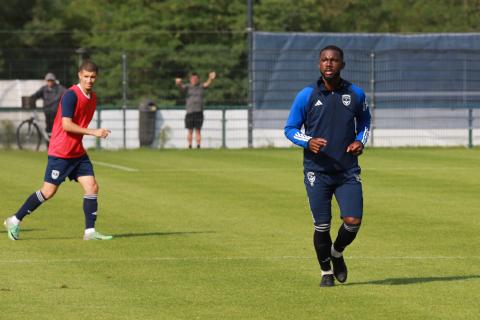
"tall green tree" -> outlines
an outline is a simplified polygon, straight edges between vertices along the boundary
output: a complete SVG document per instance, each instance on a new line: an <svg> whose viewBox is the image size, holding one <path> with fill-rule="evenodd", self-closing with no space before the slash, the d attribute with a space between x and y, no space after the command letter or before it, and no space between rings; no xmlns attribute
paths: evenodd
<svg viewBox="0 0 480 320"><path fill-rule="evenodd" d="M72 2L84 3L88 9L83 12L83 18L89 20L92 28L84 32L78 31L74 37L90 51L92 57L102 66L103 80L99 82L98 89L109 102L117 102L121 96L122 84L122 53L126 54L128 67L128 94L130 102L134 104L147 97L155 100L161 104L171 105L176 103L179 97L178 91L174 85L174 78L185 76L194 70L204 77L211 70L215 69L219 76L212 90L207 91L207 102L218 104L227 101L231 103L243 103L246 95L246 77L245 62L241 60L245 55L245 36L243 30L233 30L232 26L237 27L236 19L243 14L240 2L223 1L219 0L206 2L198 0L181 3L177 1L165 1L159 2L128 0L120 3L100 2L87 0Z"/></svg>
<svg viewBox="0 0 480 320"><path fill-rule="evenodd" d="M33 15L33 19L24 25L24 33L21 39L23 46L27 48L30 56L34 58L34 62L30 67L28 74L29 78L42 78L45 73L53 71L63 84L69 85L76 82L76 68L77 54L75 50L82 46L74 40L73 36L77 30L84 30L89 28L87 21L80 19L75 8L70 0L37 0L35 5L32 11Z"/></svg>
<svg viewBox="0 0 480 320"><path fill-rule="evenodd" d="M298 32L389 32L394 33L401 32L405 33L420 32L478 32L480 25L478 14L480 7L480 0L394 0L390 1L380 0L347 0L335 2L329 2L318 0L298 0L293 2L278 0L258 0L255 7L255 22L257 30L283 32L281 31Z"/></svg>
<svg viewBox="0 0 480 320"><path fill-rule="evenodd" d="M0 76L4 78L41 78L46 71L53 71L66 84L76 83L76 68L80 55L76 50L80 48L87 49L82 58L91 58L100 64L101 69L97 90L103 104L120 104L122 99L122 54L126 54L129 105L137 105L140 100L148 97L161 105L183 104L182 98L174 84L174 78L180 76L186 79L190 71L197 71L204 80L209 70L217 70L218 78L206 94L207 104L246 104L247 90L246 0L161 0L4 0L0 9ZM254 22L256 31L296 32L478 32L480 28L480 0L346 0L338 2L327 2L319 0L254 0Z"/></svg>
<svg viewBox="0 0 480 320"><path fill-rule="evenodd" d="M19 74L17 71L18 66L14 64L15 58L20 58L24 57L22 42L18 40L21 38L24 25L33 18L33 9L35 4L35 0L3 0L0 6L0 76L6 78L17 78Z"/></svg>

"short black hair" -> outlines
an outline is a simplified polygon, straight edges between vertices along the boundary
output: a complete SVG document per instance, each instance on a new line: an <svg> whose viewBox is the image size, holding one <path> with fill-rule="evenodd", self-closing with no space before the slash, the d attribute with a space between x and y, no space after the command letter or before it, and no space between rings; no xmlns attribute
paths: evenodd
<svg viewBox="0 0 480 320"><path fill-rule="evenodd" d="M342 49L337 46L333 45L329 45L321 49L319 53L319 58L323 52L327 50L331 50L336 51L340 54L342 60L344 60L344 54Z"/></svg>
<svg viewBox="0 0 480 320"><path fill-rule="evenodd" d="M98 65L93 62L94 61L88 60L84 60L86 61L83 61L81 65L80 65L78 70L79 72L83 70L90 72L93 72L98 73Z"/></svg>
<svg viewBox="0 0 480 320"><path fill-rule="evenodd" d="M191 72L190 75L193 76L198 76L198 73L196 72Z"/></svg>

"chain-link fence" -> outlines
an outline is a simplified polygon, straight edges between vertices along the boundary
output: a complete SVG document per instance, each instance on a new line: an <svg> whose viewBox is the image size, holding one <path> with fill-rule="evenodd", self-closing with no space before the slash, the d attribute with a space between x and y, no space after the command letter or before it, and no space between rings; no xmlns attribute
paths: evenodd
<svg viewBox="0 0 480 320"><path fill-rule="evenodd" d="M302 88L319 78L318 57L320 49L329 44L336 44L344 49L346 66L342 73L343 77L364 89L371 107L372 116L372 132L370 142L370 146L448 146L457 145L472 146L478 143L480 136L480 45L480 34L410 35L354 34L332 34L256 33L253 51L253 93L256 109L263 112L263 119L254 122L254 128L279 128L285 123L283 119L273 122L281 113L280 109L288 109L297 94Z"/></svg>
<svg viewBox="0 0 480 320"><path fill-rule="evenodd" d="M156 109L146 116L151 118L141 123L142 112L137 109L125 109L114 107L105 107L99 106L89 127L104 127L110 129L111 133L108 139L98 139L88 136L84 137L84 145L88 148L97 148L112 149L145 147L160 148L188 148L184 123L185 109L181 108ZM222 106L215 107L207 107L204 111L205 120L202 129L202 148L248 148L248 113L246 108ZM35 149L39 140L40 142L38 150L46 150L46 144L43 138L45 127L44 116L40 109L34 110L23 110L19 108L0 108L0 148L9 149L17 149L21 147L17 141L18 129L21 123L35 115L35 123L39 129L38 136L30 137L29 145L23 147L29 149ZM256 147L263 147L272 146L273 140L262 135L259 131L256 140ZM20 137L23 141L25 143L24 137ZM31 133L37 135L37 132Z"/></svg>
<svg viewBox="0 0 480 320"><path fill-rule="evenodd" d="M195 70L204 82L209 71L216 70L217 78L205 94L205 123L202 133L204 147L233 147L290 146L290 142L283 137L283 126L295 94L304 87L318 78L318 54L321 47L332 43L344 47L346 67L341 75L365 90L372 110L373 122L370 146L430 146L477 145L480 138L480 57L480 48L475 48L479 35L442 35L393 36L385 41L385 35L330 34L283 34L255 33L251 55L247 54L246 33L182 33L183 43L190 43L173 49L154 42L150 48L101 49L88 48L1 48L0 80L16 82L7 89L16 94L13 103L5 102L7 96L0 86L0 139L3 145L16 145L7 133L14 132L18 123L30 116L30 111L21 111L21 96L31 94L41 83L46 72L54 72L61 83L67 86L77 83L76 69L79 62L85 59L92 59L100 65L100 73L95 88L99 98L99 110L92 125L110 126L114 131L110 140L100 142L87 138L87 144L92 147L117 148L132 148L140 146L141 134L145 133L152 138L151 147L186 147L184 123L185 98L174 84L177 77L188 83L188 75ZM143 113L137 108L145 100L153 101L157 108L147 132L140 124ZM176 38L165 33L165 41ZM27 87L28 79L38 79ZM232 39L241 45L231 47ZM253 107L253 112L249 113L247 105ZM368 43L374 43L373 48L368 48ZM251 56L251 64L246 60Z"/></svg>
<svg viewBox="0 0 480 320"><path fill-rule="evenodd" d="M0 80L19 80L42 79L47 72L53 72L61 84L68 86L77 83L77 68L80 62L86 59L94 60L101 68L95 88L98 94L99 103L105 105L124 105L135 107L145 98L152 99L159 107L183 106L184 99L175 85L175 78L182 78L184 82L188 82L190 73L197 72L201 82L206 81L209 71L216 71L217 77L211 89L205 93L205 105L247 105L247 57L246 34L242 32L158 32L152 35L152 44L148 47L136 45L133 38L130 45L120 49L116 46L106 49L101 47L87 48L72 47L68 48L50 47L47 42L41 47L24 47L20 48L2 47L1 39L11 35L7 33L0 33ZM57 37L66 37L65 33L58 33Z"/></svg>
<svg viewBox="0 0 480 320"><path fill-rule="evenodd" d="M21 109L22 97L30 95L42 85L44 75L48 72L54 72L60 84L69 87L77 82L77 67L84 59L91 59L101 67L95 86L99 107L91 126L104 126L113 130L109 140L98 142L86 137L84 142L90 147L119 148L133 148L145 145L156 147L186 147L186 131L184 127L185 107L185 96L175 84L176 78L181 78L184 84L188 83L190 74L194 72L199 74L201 84L207 80L209 72L216 71L216 78L204 94L205 121L202 130L202 147L244 147L248 145L246 127L248 115L246 111L248 78L246 46L246 34L242 32L160 32L151 38L157 40L148 47L132 45L122 49L82 48L60 48L42 47L8 48L0 46L0 120L4 120L0 130L2 144L15 148L14 137L17 126L31 115L31 111ZM138 109L145 100L152 101L157 111L152 114ZM44 127L43 114L39 108L39 127ZM41 107L43 102L38 101L36 106Z"/></svg>

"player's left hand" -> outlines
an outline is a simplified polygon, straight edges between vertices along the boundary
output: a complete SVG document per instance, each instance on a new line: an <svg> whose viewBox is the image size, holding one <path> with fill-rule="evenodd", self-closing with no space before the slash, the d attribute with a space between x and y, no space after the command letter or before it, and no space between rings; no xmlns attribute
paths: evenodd
<svg viewBox="0 0 480 320"><path fill-rule="evenodd" d="M108 137L111 132L109 129L101 128L95 130L95 134L94 135L99 138L103 138L104 139Z"/></svg>
<svg viewBox="0 0 480 320"><path fill-rule="evenodd" d="M214 80L216 77L216 73L215 71L211 71L208 76L210 78L208 79Z"/></svg>
<svg viewBox="0 0 480 320"><path fill-rule="evenodd" d="M356 140L348 146L346 151L347 153L351 153L356 156L361 155L363 152L364 146L360 141Z"/></svg>

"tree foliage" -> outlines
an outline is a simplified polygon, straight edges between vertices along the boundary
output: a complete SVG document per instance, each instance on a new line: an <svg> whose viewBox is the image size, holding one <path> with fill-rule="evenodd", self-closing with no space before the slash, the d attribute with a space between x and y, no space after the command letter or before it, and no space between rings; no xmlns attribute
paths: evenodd
<svg viewBox="0 0 480 320"><path fill-rule="evenodd" d="M40 78L48 71L53 71L67 85L76 82L76 68L79 59L90 58L97 62L101 68L97 90L102 103L120 104L122 99L122 55L126 56L129 105L134 105L147 96L163 105L182 103L174 82L174 77L182 77L186 80L189 73L196 70L204 80L209 70L217 70L218 78L206 96L208 104L246 104L247 91L246 0L165 0L161 1L139 0L4 0L0 9L0 78ZM254 5L254 19L255 29L261 31L284 32L476 32L480 29L480 21L477 16L480 9L480 0L345 0L334 3L317 0L255 0ZM86 48L84 55L77 52L78 48Z"/></svg>

